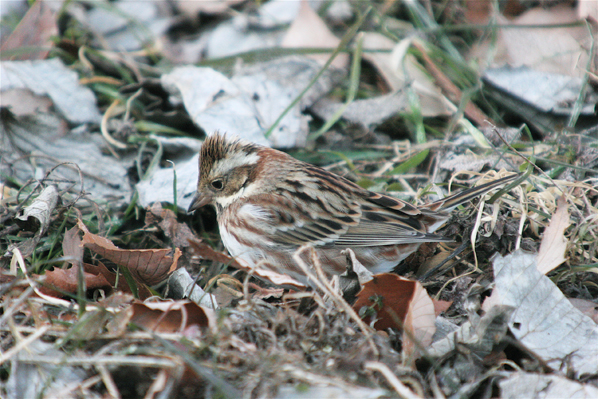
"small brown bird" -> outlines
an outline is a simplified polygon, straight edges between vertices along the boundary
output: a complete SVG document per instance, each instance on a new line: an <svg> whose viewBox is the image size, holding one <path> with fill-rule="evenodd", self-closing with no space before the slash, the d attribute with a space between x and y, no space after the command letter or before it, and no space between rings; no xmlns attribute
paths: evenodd
<svg viewBox="0 0 598 399"><path fill-rule="evenodd" d="M228 251L241 265L255 269L257 274L277 284L308 284L306 276L292 258L295 251L303 245L311 245L315 249L324 270L328 275L341 274L346 268L346 256L340 252L350 247L360 262L373 273L389 272L423 243L449 241L453 240L432 233L449 218L450 212L457 206L498 186L511 181L520 176L515 174L456 194L435 202L418 207L390 196L369 191L342 177L310 164L295 159L285 153L238 139L233 139L217 133L206 139L201 147L199 164L200 172L196 195L189 208L190 212L208 204L215 205L221 238Z"/></svg>

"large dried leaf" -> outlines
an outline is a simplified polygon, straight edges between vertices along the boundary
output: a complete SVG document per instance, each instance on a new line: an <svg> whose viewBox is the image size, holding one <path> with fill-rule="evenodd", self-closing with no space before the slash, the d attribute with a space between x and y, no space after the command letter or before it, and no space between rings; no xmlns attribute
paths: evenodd
<svg viewBox="0 0 598 399"><path fill-rule="evenodd" d="M199 174L199 154L197 153L188 160L177 162L173 168L164 168L158 169L150 178L142 180L135 186L139 195L138 203L143 207L147 207L156 202L163 202L174 203L174 195L173 191L174 179L174 175L176 172L177 180L176 190L177 200L177 205L183 209L187 209L191 203L193 195L197 189L197 182Z"/></svg>
<svg viewBox="0 0 598 399"><path fill-rule="evenodd" d="M34 173L40 170L53 170L50 177L62 191L68 189L75 191L80 188L82 178L79 169L84 176L83 186L90 199L116 209L130 202L132 191L127 175L127 170L130 161L120 160L102 153L103 141L101 135L90 133L85 127L69 132L66 122L53 113L38 112L30 117L17 119L14 123L0 124L0 174L24 181L35 178ZM74 188L72 182L77 183ZM26 158L23 154L29 154Z"/></svg>
<svg viewBox="0 0 598 399"><path fill-rule="evenodd" d="M512 306L515 310L509 322L510 331L527 348L539 356L550 366L557 370L566 370L575 376L598 373L598 327L595 322L575 308L550 279L537 270L536 255L519 251L504 257L499 256L494 259L495 289L495 301L503 305Z"/></svg>
<svg viewBox="0 0 598 399"><path fill-rule="evenodd" d="M498 15L498 23L520 26L516 29L501 29L498 44L498 52L499 58L494 60L497 65L508 64L514 66L526 65L538 71L549 72L569 76L583 77L588 60L588 49L592 39L588 29L585 25L571 26L565 26L578 21L575 9L563 4L559 6L548 9L537 8L531 9L515 19L510 20ZM537 28L532 25L556 25L553 27Z"/></svg>
<svg viewBox="0 0 598 399"><path fill-rule="evenodd" d="M342 117L348 121L361 124L369 128L380 124L392 117L400 113L408 111L408 103L405 90L367 99L359 99L350 103L343 112ZM337 112L341 108L346 106L340 101L328 98L323 98L310 108L316 115L325 120L331 119Z"/></svg>
<svg viewBox="0 0 598 399"><path fill-rule="evenodd" d="M111 271L103 264L100 261L98 265L84 264L84 271L90 273L97 275L102 275L110 284L110 288L125 294L133 294L132 290L128 283L122 274L117 277L117 274ZM144 300L154 295L146 285L142 284L136 287L137 296L140 300Z"/></svg>
<svg viewBox="0 0 598 399"><path fill-rule="evenodd" d="M431 343L435 328L434 322L435 318L434 304L419 282L406 279L394 274L379 274L374 276L372 280L363 285L363 289L357 296L357 300L353 306L356 311L360 312L364 307L372 309L376 312L376 319L372 327L381 330L389 328L399 328L403 330L403 346L404 354L408 357L415 353L416 347L413 338L422 346L426 347ZM364 320L369 323L372 318L368 316Z"/></svg>
<svg viewBox="0 0 598 399"><path fill-rule="evenodd" d="M79 84L77 73L65 66L58 58L48 60L34 61L4 61L0 63L0 92L12 89L26 89L40 96L48 95L56 107L65 118L74 124L91 123L100 123L101 117L97 108L95 96L90 89Z"/></svg>
<svg viewBox="0 0 598 399"><path fill-rule="evenodd" d="M566 260L565 256L565 252L567 248L568 241L563 234L570 224L568 205L564 195L559 198L556 212L552 217L549 225L544 232L537 258L537 265L538 269L541 273L546 274L558 266Z"/></svg>
<svg viewBox="0 0 598 399"><path fill-rule="evenodd" d="M162 35L166 33L172 22L168 17L171 10L167 2L159 1L135 1L117 0L90 9L86 14L86 18L80 18L80 22L95 34L102 37L102 44L109 49L116 51L130 51L139 50L150 43L156 43ZM75 17L80 16L74 12Z"/></svg>
<svg viewBox="0 0 598 399"><path fill-rule="evenodd" d="M300 102L281 120L268 139L264 138L264 133L278 118L286 108L308 85L322 67L316 62L303 57L287 57L242 68L230 79L212 68L187 66L177 68L161 77L162 86L174 97L181 99L193 121L209 134L219 130L259 144L283 148L300 147L305 145L308 129L309 118L301 113L307 107L328 92L339 78L339 73L335 70L327 70L302 98Z"/></svg>
<svg viewBox="0 0 598 399"><path fill-rule="evenodd" d="M133 250L121 249L117 247L109 240L89 232L81 220L76 224L84 233L82 244L86 247L99 254L120 266L127 268L136 280L148 285L154 285L166 279L170 273L174 272L177 268L177 263L178 259L181 255L180 249L159 249Z"/></svg>
<svg viewBox="0 0 598 399"><path fill-rule="evenodd" d="M514 67L510 65L487 69L483 76L484 82L515 101L520 101L528 107L558 116L565 117L569 116L584 85L584 81L579 77L536 70L527 66ZM583 100L581 114L587 116L591 116L595 113L596 99L596 94L589 90ZM514 109L515 113L520 113L524 110Z"/></svg>

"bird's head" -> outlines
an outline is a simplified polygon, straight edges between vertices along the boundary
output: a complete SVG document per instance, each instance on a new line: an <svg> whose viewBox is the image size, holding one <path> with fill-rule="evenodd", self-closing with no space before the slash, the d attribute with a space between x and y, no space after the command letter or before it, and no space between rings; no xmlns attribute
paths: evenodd
<svg viewBox="0 0 598 399"><path fill-rule="evenodd" d="M209 204L214 204L219 212L249 191L257 178L258 166L261 157L260 152L267 148L236 138L230 138L219 133L214 133L205 140L200 151L199 166L200 170L196 194L188 210L190 212Z"/></svg>

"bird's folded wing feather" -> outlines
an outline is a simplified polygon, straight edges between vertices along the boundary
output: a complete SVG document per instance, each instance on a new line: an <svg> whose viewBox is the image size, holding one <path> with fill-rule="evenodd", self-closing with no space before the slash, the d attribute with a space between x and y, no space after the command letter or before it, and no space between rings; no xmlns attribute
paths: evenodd
<svg viewBox="0 0 598 399"><path fill-rule="evenodd" d="M274 203L271 197L267 200L254 202L269 216L258 222L263 225L260 229L268 232L269 239L277 244L295 246L309 245L320 246L342 246L363 247L421 242L452 241L444 237L426 233L425 228L421 222L415 217L394 209L390 209L371 203L362 204L345 198L335 200L344 202L338 204L333 201L321 201L315 200L303 208L295 201L278 197Z"/></svg>

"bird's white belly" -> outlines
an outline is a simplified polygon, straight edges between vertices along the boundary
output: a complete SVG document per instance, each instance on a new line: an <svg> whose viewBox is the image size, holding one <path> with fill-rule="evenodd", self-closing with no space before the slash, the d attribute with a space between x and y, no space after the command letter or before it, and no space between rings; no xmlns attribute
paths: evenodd
<svg viewBox="0 0 598 399"><path fill-rule="evenodd" d="M247 246L241 243L220 224L220 230L221 240L231 256L241 264L245 266L254 266L261 260L265 258L265 255L258 245Z"/></svg>

